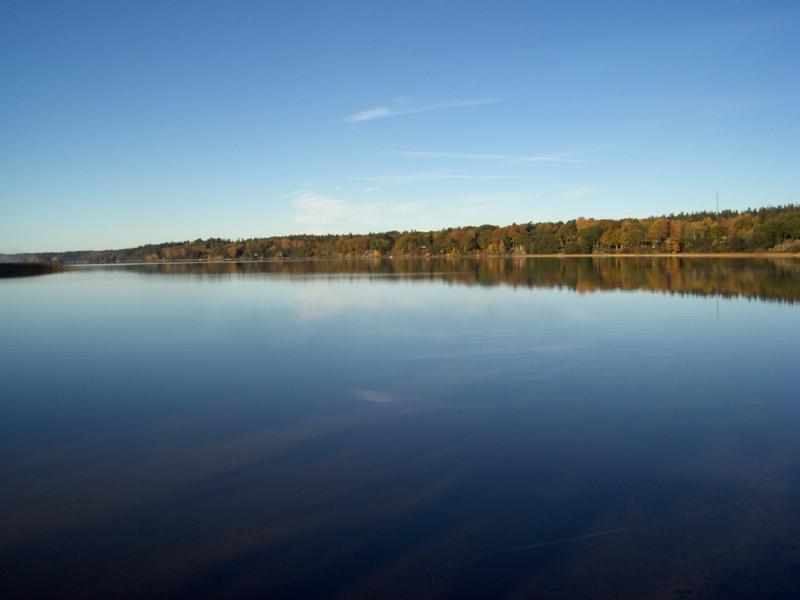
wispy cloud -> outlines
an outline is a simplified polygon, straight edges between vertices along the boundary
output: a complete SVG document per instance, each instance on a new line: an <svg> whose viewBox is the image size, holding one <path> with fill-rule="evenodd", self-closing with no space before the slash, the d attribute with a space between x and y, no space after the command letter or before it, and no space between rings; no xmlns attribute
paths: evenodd
<svg viewBox="0 0 800 600"><path fill-rule="evenodd" d="M398 156L432 159L452 159L517 162L541 162L564 163L576 163L587 162L586 160L566 157L562 155L529 155L509 154L487 153L473 153L407 150L394 150L389 153Z"/></svg>
<svg viewBox="0 0 800 600"><path fill-rule="evenodd" d="M633 96L629 97L621 97L599 98L571 103L573 107L607 107L613 110L624 109L627 115L628 106L645 107L652 109L651 124L657 116L660 123L698 119L733 116L749 112L790 105L800 102L800 98L794 97L770 98L751 98L731 99L707 97L684 97Z"/></svg>
<svg viewBox="0 0 800 600"><path fill-rule="evenodd" d="M303 227L304 231L310 233L331 233L364 232L376 230L387 215L404 215L413 214L420 208L416 202L376 202L365 204L349 202L340 198L319 193L305 189L289 195L294 211L292 220Z"/></svg>
<svg viewBox="0 0 800 600"><path fill-rule="evenodd" d="M429 171L408 174L375 176L352 177L351 180L357 181L388 184L395 183L404 183L420 181L439 180L496 180L519 179L527 179L531 176L515 175L481 174L472 174L456 173L445 171Z"/></svg>
<svg viewBox="0 0 800 600"><path fill-rule="evenodd" d="M728 2L742 6L762 9L766 7L762 4L753 0L728 0Z"/></svg>
<svg viewBox="0 0 800 600"><path fill-rule="evenodd" d="M346 223L351 223L356 226L364 224L365 214L339 198L329 196L306 190L293 194L292 206L296 210L293 218L295 222L308 227L312 230L322 230L335 224Z"/></svg>
<svg viewBox="0 0 800 600"><path fill-rule="evenodd" d="M591 184L577 184L573 185L567 186L562 190L561 195L562 199L567 200L576 200L593 194L600 190L598 186Z"/></svg>
<svg viewBox="0 0 800 600"><path fill-rule="evenodd" d="M486 98L482 99L459 99L418 106L410 106L397 105L387 106L383 105L370 108L352 114L343 118L341 122L352 123L357 123L398 116L421 113L452 108L481 106L501 102L501 99L493 98Z"/></svg>

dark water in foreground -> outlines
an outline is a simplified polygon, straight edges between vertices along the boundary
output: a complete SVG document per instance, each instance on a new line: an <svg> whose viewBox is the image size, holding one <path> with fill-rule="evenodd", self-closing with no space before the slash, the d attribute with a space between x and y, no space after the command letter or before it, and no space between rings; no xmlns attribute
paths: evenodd
<svg viewBox="0 0 800 600"><path fill-rule="evenodd" d="M0 597L363 597L798 598L800 589L800 260L602 259L187 265L100 268L0 282Z"/></svg>

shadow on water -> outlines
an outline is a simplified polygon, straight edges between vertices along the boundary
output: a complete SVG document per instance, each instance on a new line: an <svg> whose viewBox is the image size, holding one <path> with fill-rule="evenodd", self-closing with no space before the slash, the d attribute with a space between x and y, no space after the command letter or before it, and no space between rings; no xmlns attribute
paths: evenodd
<svg viewBox="0 0 800 600"><path fill-rule="evenodd" d="M47 263L4 263L0 262L0 278L24 277L50 274L64 271L66 268L62 265Z"/></svg>

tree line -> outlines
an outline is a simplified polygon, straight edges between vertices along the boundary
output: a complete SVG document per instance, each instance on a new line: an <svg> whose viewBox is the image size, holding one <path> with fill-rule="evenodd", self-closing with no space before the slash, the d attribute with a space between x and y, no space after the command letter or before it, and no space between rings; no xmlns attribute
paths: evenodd
<svg viewBox="0 0 800 600"><path fill-rule="evenodd" d="M635 219L606 219L580 218L568 221L515 224L505 226L485 225L450 228L434 231L392 231L380 233L331 235L296 235L238 240L214 238L146 245L118 250L30 254L27 259L67 263L103 263L201 260L205 261L367 257L571 254L723 253L730 252L800 252L800 205L787 205L742 211L702 212Z"/></svg>

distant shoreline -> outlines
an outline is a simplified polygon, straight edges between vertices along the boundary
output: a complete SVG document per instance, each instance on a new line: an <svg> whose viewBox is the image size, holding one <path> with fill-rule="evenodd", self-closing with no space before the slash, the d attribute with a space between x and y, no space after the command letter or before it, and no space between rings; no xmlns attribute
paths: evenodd
<svg viewBox="0 0 800 600"><path fill-rule="evenodd" d="M220 265L231 264L288 263L335 261L339 260L368 261L423 260L464 260L513 259L541 258L552 259L592 258L606 259L613 258L769 258L800 258L800 253L754 252L727 252L725 253L626 253L614 254L606 253L584 254L513 254L491 255L407 255L374 257L370 256L287 257L252 260L231 259L219 260L208 260L198 259L88 263L63 263L70 267L93 267L123 265L134 266L184 264Z"/></svg>
<svg viewBox="0 0 800 600"><path fill-rule="evenodd" d="M633 257L682 258L680 257L701 258L710 258L715 257L724 258L747 257L755 258L776 257L800 257L800 253L774 252L723 252L715 253L711 252L707 253L696 252L660 253L624 253L616 254L612 253L578 254L531 254L519 255L523 257L537 258L544 257L562 257L566 258L587 257L593 258L598 257L608 258ZM515 255L506 255L512 257Z"/></svg>
<svg viewBox="0 0 800 600"><path fill-rule="evenodd" d="M490 225L464 226L425 231L390 231L361 234L298 234L240 239L212 238L151 243L129 248L25 253L0 255L0 261L12 262L35 261L67 264L146 263L197 261L220 262L308 259L400 258L477 257L508 256L512 257L659 256L711 257L744 256L789 256L800 253L800 205L787 205L742 211L703 212L636 219L609 219L579 218L566 221L514 224L503 226Z"/></svg>

